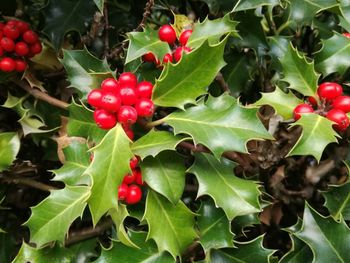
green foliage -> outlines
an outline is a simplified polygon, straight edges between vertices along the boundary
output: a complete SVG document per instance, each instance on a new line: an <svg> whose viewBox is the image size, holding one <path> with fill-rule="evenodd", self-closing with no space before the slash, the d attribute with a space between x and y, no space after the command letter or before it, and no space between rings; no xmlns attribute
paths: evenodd
<svg viewBox="0 0 350 263"><path fill-rule="evenodd" d="M339 186L332 187L328 192L324 193L326 200L325 206L328 208L333 218L338 221L342 219L343 218L346 220L350 220L350 184L348 181L346 184Z"/></svg>
<svg viewBox="0 0 350 263"><path fill-rule="evenodd" d="M15 159L20 147L20 143L19 138L17 134L12 132L8 132L6 133L0 133L0 172L8 168L12 163Z"/></svg>

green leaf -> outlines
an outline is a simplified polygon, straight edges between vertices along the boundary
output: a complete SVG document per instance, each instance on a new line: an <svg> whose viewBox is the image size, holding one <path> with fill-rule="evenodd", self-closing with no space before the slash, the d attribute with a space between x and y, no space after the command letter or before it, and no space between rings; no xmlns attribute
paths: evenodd
<svg viewBox="0 0 350 263"><path fill-rule="evenodd" d="M94 154L93 160L85 173L88 174L92 177L92 182L91 195L88 201L93 221L94 226L104 214L110 209L118 209L118 187L121 183L125 175L130 172L129 162L133 155L130 149L130 141L120 124L117 124L117 126L110 130L98 145L93 148Z"/></svg>
<svg viewBox="0 0 350 263"><path fill-rule="evenodd" d="M303 129L301 136L293 147L290 151L287 156L300 155L311 155L315 157L319 161L326 146L333 142L337 142L337 137L340 137L331 126L335 123L317 114L303 114L299 120L290 126L301 125Z"/></svg>
<svg viewBox="0 0 350 263"><path fill-rule="evenodd" d="M292 242L292 247L288 253L283 256L279 262L280 263L292 263L309 262L313 262L313 257L312 252L308 245L299 239L294 237L295 236L291 236Z"/></svg>
<svg viewBox="0 0 350 263"><path fill-rule="evenodd" d="M69 117L67 127L67 134L70 136L75 136L80 137L89 138L95 141L95 142L99 142L104 136L107 132L104 130L99 128L93 118L93 113L82 106L77 104L73 101L69 108L68 107L69 113Z"/></svg>
<svg viewBox="0 0 350 263"><path fill-rule="evenodd" d="M88 148L85 143L81 143L77 141L73 141L73 142L63 149L64 154L65 158L65 162L63 166L58 169L52 171L55 175L54 180L61 181L68 185L72 185L70 186L82 184L89 185L90 183L90 177L87 175L83 175L90 163L90 153L88 153Z"/></svg>
<svg viewBox="0 0 350 263"><path fill-rule="evenodd" d="M144 160L141 164L142 176L147 185L157 192L161 194L174 204L176 204L180 199L182 195L185 185L185 173L186 169L184 163L184 159L179 155L175 152L168 151L164 151L155 157L149 157Z"/></svg>
<svg viewBox="0 0 350 263"><path fill-rule="evenodd" d="M328 208L333 218L338 221L342 218L346 220L350 220L350 182L348 182L343 185L339 186L335 186L331 188L328 192L324 193L326 200L325 206Z"/></svg>
<svg viewBox="0 0 350 263"><path fill-rule="evenodd" d="M171 263L175 260L166 252L159 253L156 246L152 240L146 240L147 233L141 232L137 232L129 231L130 238L134 243L138 245L139 249L126 246L119 242L113 242L113 247L107 250L102 248L101 256L94 263L107 263L122 262L145 263Z"/></svg>
<svg viewBox="0 0 350 263"><path fill-rule="evenodd" d="M258 262L260 263L269 262L269 258L274 252L274 250L267 249L263 247L262 240L263 242L263 235L253 240L248 242L240 243L237 242L238 248L233 249L211 250L209 256L209 262L236 263L254 263Z"/></svg>
<svg viewBox="0 0 350 263"><path fill-rule="evenodd" d="M0 253L0 262L11 262L11 260L16 254L18 250L18 240L15 240L14 236L10 234L6 233L0 232L0 248L1 246Z"/></svg>
<svg viewBox="0 0 350 263"><path fill-rule="evenodd" d="M40 247L48 242L56 240L63 241L68 230L72 222L83 213L88 198L90 194L90 188L85 186L66 186L64 189L51 191L51 195L34 207L32 207L32 214L28 221L24 224L29 227L31 235L31 242L36 243L38 247Z"/></svg>
<svg viewBox="0 0 350 263"><path fill-rule="evenodd" d="M271 57L272 59L272 63L271 67L278 70L278 72L282 72L282 66L280 60L288 51L289 43L290 41L288 37L278 36L272 36L267 38L269 45L270 48L268 53Z"/></svg>
<svg viewBox="0 0 350 263"><path fill-rule="evenodd" d="M283 69L284 77L282 80L287 82L290 84L290 88L295 90L299 92L305 96L314 96L316 93L317 83L319 76L315 71L313 62L307 62L306 58L302 55L290 44L288 50L285 54L285 56L281 58L281 62Z"/></svg>
<svg viewBox="0 0 350 263"><path fill-rule="evenodd" d="M296 106L302 103L303 103L303 101L296 97L292 92L285 93L279 88L277 86L273 92L266 93L262 93L262 98L253 104L254 105L256 106L269 105L275 109L276 114L278 114L282 116L285 120L293 118L293 111Z"/></svg>
<svg viewBox="0 0 350 263"><path fill-rule="evenodd" d="M207 87L214 79L217 74L224 65L223 54L226 41L224 39L221 43L211 47L208 42L204 42L201 46L188 54L184 54L181 60L176 64L168 63L160 76L156 81L153 92L152 99L156 105L168 107L176 107L182 109L184 109L185 104L195 104L197 96L207 93Z"/></svg>
<svg viewBox="0 0 350 263"><path fill-rule="evenodd" d="M350 242L350 231L343 219L338 223L330 217L323 217L314 210L307 204L304 211L303 224L301 231L295 234L299 238L309 245L314 256L314 262L322 263L325 262L350 262L350 255L348 249Z"/></svg>
<svg viewBox="0 0 350 263"><path fill-rule="evenodd" d="M206 201L201 203L201 207L197 213L199 215L197 221L199 231L200 239L199 241L206 252L213 248L217 249L227 247L233 247L233 239L234 235L230 229L230 222L222 209L216 208L214 203L210 201Z"/></svg>
<svg viewBox="0 0 350 263"><path fill-rule="evenodd" d="M103 15L104 12L104 4L105 0L93 0L95 4Z"/></svg>
<svg viewBox="0 0 350 263"><path fill-rule="evenodd" d="M133 153L143 159L148 156L152 156L154 157L161 152L165 150L175 150L175 147L181 142L188 139L188 137L179 136L175 136L169 132L163 131L157 131L153 129L145 135L143 136L133 143L131 148Z"/></svg>
<svg viewBox="0 0 350 263"><path fill-rule="evenodd" d="M237 104L237 100L226 94L221 96L216 98L210 96L205 104L203 99L197 105L180 112L174 112L164 118L165 122L174 127L175 134L184 133L191 135L196 145L200 143L208 147L218 159L224 151L230 151L247 152L246 147L247 141L255 139L273 139L266 130L257 117L257 110L242 107ZM220 139L217 138L220 133Z"/></svg>
<svg viewBox="0 0 350 263"><path fill-rule="evenodd" d="M81 94L83 99L85 99L90 91L99 87L101 82L106 78L112 76L112 73L109 67L106 59L101 60L93 56L86 48L82 50L63 50L63 59L59 59L64 66L67 72L68 78L70 82L72 87L76 88Z"/></svg>
<svg viewBox="0 0 350 263"><path fill-rule="evenodd" d="M207 17L202 23L198 23L194 25L194 29L192 34L189 39L187 45L192 48L196 48L200 46L207 40L209 40L210 44L217 44L220 39L220 37L226 34L230 34L234 33L237 35L236 27L238 23L235 21L231 21L229 13L223 17L213 20L209 20Z"/></svg>
<svg viewBox="0 0 350 263"><path fill-rule="evenodd" d="M194 229L194 214L186 207L182 201L179 201L175 206L165 198L152 190L149 190L147 195L146 206L144 217L147 220L149 228L147 239L154 239L160 252L167 251L175 258L176 256L180 256L196 237L197 235Z"/></svg>
<svg viewBox="0 0 350 263"><path fill-rule="evenodd" d="M334 72L341 74L341 75L345 73L350 66L350 40L344 36L338 33L334 32L334 35L330 38L323 41L323 48L315 56L315 66L317 70L326 76Z"/></svg>
<svg viewBox="0 0 350 263"><path fill-rule="evenodd" d="M267 5L272 6L278 5L279 4L279 0L263 0L265 1L257 0L239 0L233 9L232 12L236 12L246 10L255 9L258 7Z"/></svg>
<svg viewBox="0 0 350 263"><path fill-rule="evenodd" d="M171 53L170 47L169 47L168 43L160 40L158 34L158 30L154 30L150 28L145 28L143 32L131 32L127 34L129 39L129 44L125 64L129 63L129 62L134 60L149 52L151 52L161 61L166 53Z"/></svg>
<svg viewBox="0 0 350 263"><path fill-rule="evenodd" d="M20 147L20 141L18 136L17 133L13 132L7 132L3 133L0 133L0 172L8 168L12 163L15 159L19 151Z"/></svg>
<svg viewBox="0 0 350 263"><path fill-rule="evenodd" d="M223 209L229 219L231 220L238 216L244 215L261 211L260 207L259 198L260 193L258 185L254 182L238 178L234 175L233 170L234 166L233 163L225 160L220 161L210 154L200 153L195 154L195 162L188 170L189 173L193 173L197 178L199 185L199 189L197 194L197 198L203 195L209 195L214 199L216 206L217 206Z"/></svg>
<svg viewBox="0 0 350 263"><path fill-rule="evenodd" d="M85 24L89 24L93 17L93 15L96 9L95 5L93 1L77 0L78 1L62 0L50 0L48 5L44 8L45 22L45 26L43 30L49 37L52 43L56 50L59 49L66 33L70 31L75 30L81 32L85 32L87 29Z"/></svg>

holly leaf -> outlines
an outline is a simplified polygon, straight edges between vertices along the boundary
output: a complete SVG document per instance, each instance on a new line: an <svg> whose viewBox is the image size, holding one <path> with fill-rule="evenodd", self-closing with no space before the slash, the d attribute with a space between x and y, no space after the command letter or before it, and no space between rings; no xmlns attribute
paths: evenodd
<svg viewBox="0 0 350 263"><path fill-rule="evenodd" d="M315 71L313 62L307 62L305 56L301 54L290 44L287 51L284 56L280 59L283 69L284 77L282 80L287 82L291 85L289 88L297 91L305 96L313 96L316 94L317 84L319 76Z"/></svg>
<svg viewBox="0 0 350 263"><path fill-rule="evenodd" d="M246 145L247 141L255 139L272 139L271 135L268 133L257 117L257 110L242 107L237 104L237 100L227 94L224 94L216 98L210 96L205 104L203 99L195 106L189 108L185 111L178 112L174 112L164 118L164 121L173 127L175 134L184 133L188 134L192 137L195 144L201 143L210 149L218 159L224 151L230 151L247 152ZM217 139L218 134L220 134L220 140Z"/></svg>
<svg viewBox="0 0 350 263"><path fill-rule="evenodd" d="M85 173L90 175L92 179L91 195L88 201L92 217L94 227L96 224L103 215L111 209L118 209L118 187L121 183L125 175L130 172L129 162L133 155L130 149L130 141L120 124L117 124L117 126L110 130L98 145L93 148L94 154L94 158Z"/></svg>
<svg viewBox="0 0 350 263"><path fill-rule="evenodd" d="M78 90L82 98L85 99L90 91L99 87L101 82L106 78L112 76L112 73L109 67L106 59L101 60L92 55L85 47L83 50L63 50L63 59L60 60L66 70L71 86Z"/></svg>
<svg viewBox="0 0 350 263"><path fill-rule="evenodd" d="M221 37L226 34L232 34L238 36L236 28L238 22L230 20L230 14L228 14L223 17L214 20L210 20L207 18L201 23L197 23L195 24L193 32L190 37L188 41L187 46L194 48L201 46L204 42L209 40L210 45L217 44Z"/></svg>
<svg viewBox="0 0 350 263"><path fill-rule="evenodd" d="M154 157L164 150L175 150L176 146L181 142L190 138L182 136L175 136L169 132L163 131L157 131L153 129L149 132L143 136L133 143L131 149L133 153L143 159L148 156L152 156Z"/></svg>
<svg viewBox="0 0 350 263"><path fill-rule="evenodd" d="M174 24L172 24L172 26L174 29L176 33L176 36L179 37L182 31L192 28L192 25L193 21L189 19L190 18L185 15L179 14L175 14L174 17Z"/></svg>
<svg viewBox="0 0 350 263"><path fill-rule="evenodd" d="M316 158L317 161L319 161L326 146L333 142L337 142L337 137L340 137L331 126L335 123L317 114L303 114L299 120L291 125L292 126L298 125L302 126L303 130L301 135L296 143L290 151L287 156L302 155L311 155Z"/></svg>
<svg viewBox="0 0 350 263"><path fill-rule="evenodd" d="M296 106L302 103L303 103L303 101L296 97L292 92L285 93L279 88L277 86L273 92L263 93L261 93L263 97L253 104L255 106L269 105L275 109L275 113L281 115L285 120L293 118L293 111Z"/></svg>
<svg viewBox="0 0 350 263"><path fill-rule="evenodd" d="M161 195L150 189L147 196L145 212L143 218L147 221L149 228L147 239L152 239L156 242L159 252L168 251L174 258L181 255L197 236L197 235L194 229L194 215L185 205L181 200L175 205L171 203Z"/></svg>
<svg viewBox="0 0 350 263"><path fill-rule="evenodd" d="M195 104L198 96L207 93L207 87L214 79L217 74L224 65L223 54L226 41L225 39L221 43L211 47L208 42L204 42L201 46L188 54L184 54L181 60L176 64L168 63L160 76L156 81L153 92L152 99L156 105L168 107L176 107L182 109L184 109L185 104ZM209 62L211 66L207 66Z"/></svg>
<svg viewBox="0 0 350 263"><path fill-rule="evenodd" d="M129 39L129 44L126 57L125 64L127 64L132 61L136 59L149 52L151 52L161 61L166 53L171 53L171 51L168 43L160 40L158 34L158 30L154 30L150 28L146 27L143 32L131 32L127 34Z"/></svg>
<svg viewBox="0 0 350 263"><path fill-rule="evenodd" d="M350 231L343 219L338 223L330 217L323 217L307 204L306 204L304 212L303 223L301 230L294 234L299 238L309 245L314 256L313 262L350 262L350 255L348 252L348 245L350 242Z"/></svg>
<svg viewBox="0 0 350 263"><path fill-rule="evenodd" d="M65 158L65 162L63 166L58 169L52 171L55 175L54 180L61 181L68 185L79 185L81 184L86 185L90 185L90 177L83 174L86 170L90 163L90 153L88 153L88 148L85 143L81 143L77 141L72 141L68 146L63 149L64 154Z"/></svg>
<svg viewBox="0 0 350 263"><path fill-rule="evenodd" d="M60 50L59 49L66 33L74 30L80 32L86 31L86 24L89 24L91 21L96 8L93 1L77 0L78 1L62 0L50 0L48 5L44 8L45 22L45 26L43 30L49 37L52 43L56 50Z"/></svg>
<svg viewBox="0 0 350 263"><path fill-rule="evenodd" d="M152 240L147 240L146 238L147 234L143 232L139 232L129 231L130 239L140 248L135 248L127 246L119 242L113 242L113 247L107 250L102 248L101 256L94 263L103 263L126 262L132 262L137 263L150 262L172 263L175 260L166 252L158 253L157 247Z"/></svg>
<svg viewBox="0 0 350 263"><path fill-rule="evenodd" d="M350 220L350 182L348 182L344 184L339 186L333 186L330 190L325 193L324 194L326 200L325 205L329 210L332 216L335 220L339 221L343 218L346 220Z"/></svg>
<svg viewBox="0 0 350 263"><path fill-rule="evenodd" d="M81 216L86 205L86 202L90 194L90 188L85 186L66 186L64 189L52 191L50 195L40 203L31 209L32 213L25 225L30 229L30 241L36 243L38 248L51 241L58 240L63 242L66 234L71 224L77 217Z"/></svg>
<svg viewBox="0 0 350 263"><path fill-rule="evenodd" d="M213 248L217 249L227 247L233 247L233 239L234 235L230 229L230 222L222 209L215 207L215 204L211 201L202 201L200 208L197 212L198 216L197 222L198 226L200 239L199 241L204 249L204 251L208 251Z"/></svg>
<svg viewBox="0 0 350 263"><path fill-rule="evenodd" d="M157 192L161 194L165 197L171 202L175 205L180 199L183 193L185 185L185 173L186 169L184 163L184 159L179 155L175 152L168 151L164 151L155 157L149 157L144 160L141 164L142 176L147 185Z"/></svg>
<svg viewBox="0 0 350 263"><path fill-rule="evenodd" d="M315 56L316 69L320 72L325 76L330 74L336 72L342 75L345 73L350 66L350 40L344 36L338 33L334 32L334 35L330 38L323 41L323 47Z"/></svg>
<svg viewBox="0 0 350 263"><path fill-rule="evenodd" d="M280 4L279 0L263 0L265 1L257 0L239 0L233 9L232 12L236 12L246 10L255 9L261 6L266 6L264 5L273 6Z"/></svg>
<svg viewBox="0 0 350 263"><path fill-rule="evenodd" d="M309 246L305 243L299 239L294 237L295 236L291 236L292 244L292 246L289 252L283 256L279 262L280 263L290 263L309 262L313 262L313 255L311 250Z"/></svg>
<svg viewBox="0 0 350 263"><path fill-rule="evenodd" d="M4 133L0 133L0 172L7 169L12 163L15 159L19 151L20 147L20 140L16 132L6 132Z"/></svg>
<svg viewBox="0 0 350 263"><path fill-rule="evenodd" d="M268 54L271 56L272 60L272 65L271 65L273 69L277 69L279 72L283 70L281 68L282 66L280 60L288 51L289 45L289 39L288 37L280 36L271 36L267 38L268 42L270 48Z"/></svg>
<svg viewBox="0 0 350 263"><path fill-rule="evenodd" d="M195 154L195 163L189 168L187 172L194 174L198 180L199 186L197 198L204 195L208 195L212 197L216 205L217 206L223 209L227 217L231 220L238 216L259 212L261 211L259 200L259 196L261 193L259 190L259 185L252 181L241 179L235 176L233 172L234 167L234 163L224 160L220 161L210 154L202 153Z"/></svg>

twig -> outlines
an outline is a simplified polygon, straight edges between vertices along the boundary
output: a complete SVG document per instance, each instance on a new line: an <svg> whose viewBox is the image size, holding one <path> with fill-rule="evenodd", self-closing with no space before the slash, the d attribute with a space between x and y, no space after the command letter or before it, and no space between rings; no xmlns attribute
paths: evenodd
<svg viewBox="0 0 350 263"><path fill-rule="evenodd" d="M38 99L46 102L52 105L63 109L67 109L69 105L69 104L63 101L57 99L37 89L31 88L26 82L17 80L13 82L23 89L33 96Z"/></svg>
<svg viewBox="0 0 350 263"><path fill-rule="evenodd" d="M59 189L53 186L47 185L43 183L33 180L29 178L16 178L4 177L2 178L1 178L3 182L10 184L17 184L29 186L46 192L50 192L51 190L55 190Z"/></svg>
<svg viewBox="0 0 350 263"><path fill-rule="evenodd" d="M109 50L109 34L108 29L109 31L109 26L108 9L107 2L105 2L104 5L104 18L105 24L104 41L104 52L105 58L108 54Z"/></svg>
<svg viewBox="0 0 350 263"><path fill-rule="evenodd" d="M231 92L228 85L225 80L222 74L219 72L216 76L215 80L216 80L221 87L224 92L229 92L227 93L231 94Z"/></svg>

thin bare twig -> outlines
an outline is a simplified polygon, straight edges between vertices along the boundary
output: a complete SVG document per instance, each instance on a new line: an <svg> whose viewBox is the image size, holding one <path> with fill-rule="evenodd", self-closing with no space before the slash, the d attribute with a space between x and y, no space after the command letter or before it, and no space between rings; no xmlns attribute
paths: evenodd
<svg viewBox="0 0 350 263"><path fill-rule="evenodd" d="M109 23L108 10L108 6L106 1L104 4L104 19L105 23L104 40L104 52L105 58L108 54L109 50Z"/></svg>
<svg viewBox="0 0 350 263"><path fill-rule="evenodd" d="M52 190L56 190L59 189L53 186L45 184L34 180L30 178L16 178L6 177L2 177L1 180L2 181L9 184L15 184L24 185L41 190L46 192L50 192Z"/></svg>
<svg viewBox="0 0 350 263"><path fill-rule="evenodd" d="M229 93L227 94L231 94L231 92L228 85L225 80L222 74L219 72L216 76L215 80L216 80L221 87L223 91Z"/></svg>

